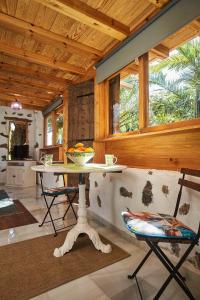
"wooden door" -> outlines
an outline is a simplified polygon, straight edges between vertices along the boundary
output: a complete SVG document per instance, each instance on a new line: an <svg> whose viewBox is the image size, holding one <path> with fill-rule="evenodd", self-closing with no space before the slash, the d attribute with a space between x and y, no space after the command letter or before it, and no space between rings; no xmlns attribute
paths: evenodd
<svg viewBox="0 0 200 300"><path fill-rule="evenodd" d="M70 88L69 93L69 101L68 114L69 118L68 135L68 146L70 147L79 142L84 143L85 146L93 146L94 134L94 85L93 81L87 81L87 82L79 84ZM68 177L68 185L72 186L76 186L78 183L78 175L74 174L70 174ZM89 190L89 183L88 176L86 176L86 181L87 187Z"/></svg>

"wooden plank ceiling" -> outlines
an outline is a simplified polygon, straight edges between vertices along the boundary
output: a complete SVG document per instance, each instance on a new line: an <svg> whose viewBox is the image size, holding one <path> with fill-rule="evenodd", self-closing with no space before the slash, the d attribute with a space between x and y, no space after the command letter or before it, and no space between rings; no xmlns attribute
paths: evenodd
<svg viewBox="0 0 200 300"><path fill-rule="evenodd" d="M113 48L157 13L169 0L67 0L0 0L0 105L7 105L15 98L19 99L25 107L41 110L59 94L65 90L67 85L80 82L94 76L93 65L108 53ZM174 47L174 38L152 49L151 57L166 57L169 53L169 48ZM194 25L188 29L189 35L199 33L200 23L196 20Z"/></svg>

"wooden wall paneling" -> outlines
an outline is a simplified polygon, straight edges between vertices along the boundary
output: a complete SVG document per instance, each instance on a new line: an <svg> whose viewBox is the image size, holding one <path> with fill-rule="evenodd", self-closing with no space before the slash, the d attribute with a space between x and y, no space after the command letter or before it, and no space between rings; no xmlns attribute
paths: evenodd
<svg viewBox="0 0 200 300"><path fill-rule="evenodd" d="M94 141L93 143L93 147L95 152L94 160L93 158L94 163L105 163L105 142L98 142Z"/></svg>
<svg viewBox="0 0 200 300"><path fill-rule="evenodd" d="M139 58L139 130L148 126L148 117L149 111L148 113L149 107L149 61L149 57L148 53L146 53L140 57Z"/></svg>
<svg viewBox="0 0 200 300"><path fill-rule="evenodd" d="M200 128L195 128L191 129L186 129L179 132L175 131L162 132L154 134L149 134L145 136L141 134L133 137L116 141L109 141L105 142L105 148L106 152L115 154L118 158L119 163L128 165L130 167L162 169L171 170L178 170L183 167L200 169Z"/></svg>
<svg viewBox="0 0 200 300"><path fill-rule="evenodd" d="M95 82L95 86L94 90L95 94L94 103L95 103L94 110L94 131L95 141L97 141L101 139L103 139L109 135L109 111L108 82L104 81L104 82L97 84Z"/></svg>

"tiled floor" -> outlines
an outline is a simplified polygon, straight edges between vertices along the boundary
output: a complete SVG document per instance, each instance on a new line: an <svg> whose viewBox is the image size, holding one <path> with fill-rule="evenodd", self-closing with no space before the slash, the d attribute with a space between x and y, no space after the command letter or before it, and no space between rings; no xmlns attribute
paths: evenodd
<svg viewBox="0 0 200 300"><path fill-rule="evenodd" d="M135 300L140 299L135 282L127 279L127 274L131 273L137 265L139 261L144 255L145 251L123 237L106 226L100 224L93 219L89 221L97 228L100 233L131 254L130 257L112 265L83 277L61 286L46 293L34 298L36 300L86 300ZM162 265L157 261L156 257L152 255L146 264L141 270L138 276L143 293L144 299L151 300L168 274ZM38 223L26 226L18 227L14 229L4 230L0 232L0 246L28 239L35 237L52 233L52 228L50 224L42 227L38 227ZM31 188L21 189L5 188L11 197L19 199L40 222L44 214L45 207L41 198L39 189ZM196 299L200 299L200 276L198 272L193 272L183 268L182 272L188 280L188 284L192 289ZM188 299L173 280L160 299L171 299L181 300ZM65 209L64 205L55 208L56 215ZM73 215L68 216L68 222L73 222Z"/></svg>

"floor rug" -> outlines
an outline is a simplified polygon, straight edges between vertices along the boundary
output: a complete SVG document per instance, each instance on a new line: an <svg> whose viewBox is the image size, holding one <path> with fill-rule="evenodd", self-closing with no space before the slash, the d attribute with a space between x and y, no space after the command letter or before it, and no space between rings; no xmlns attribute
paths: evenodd
<svg viewBox="0 0 200 300"><path fill-rule="evenodd" d="M0 213L0 230L18 227L18 226L22 226L31 224L39 222L32 216L32 215L23 205L19 200L15 200L13 201L14 205L9 207L5 212L5 206ZM0 202L3 202L5 200L0 200ZM1 211L1 207L0 210Z"/></svg>
<svg viewBox="0 0 200 300"><path fill-rule="evenodd" d="M108 254L101 253L100 251L96 250L87 235L81 236L78 238L72 250L64 255L63 257L57 258L53 256L54 249L62 245L66 235L66 231L59 233L57 237L50 235L40 237L0 247L0 300L8 300L12 299L19 300L29 299L56 287L90 273L98 270L130 256L128 253L104 238L102 238L103 241L112 245L112 252Z"/></svg>
<svg viewBox="0 0 200 300"><path fill-rule="evenodd" d="M0 190L0 200L7 198L8 196L7 192L4 190Z"/></svg>

